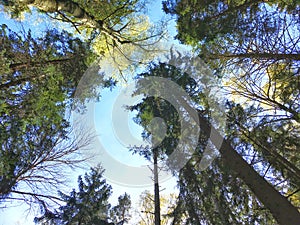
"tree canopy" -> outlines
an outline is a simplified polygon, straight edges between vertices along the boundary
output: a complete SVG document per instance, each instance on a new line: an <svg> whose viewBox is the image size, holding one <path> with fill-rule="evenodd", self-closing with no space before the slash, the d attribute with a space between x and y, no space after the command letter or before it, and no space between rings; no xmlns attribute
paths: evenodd
<svg viewBox="0 0 300 225"><path fill-rule="evenodd" d="M144 94L142 100L126 109L136 112L134 121L145 129L141 136L152 146L130 147L132 151L153 162L154 184L154 197L145 191L141 202L150 217L141 217L158 225L165 223L180 224L285 224L300 225L300 160L299 155L300 107L300 44L300 5L298 0L273 1L253 0L231 1L213 0L162 0L163 11L175 17L177 30L176 39L186 46L190 46L197 56L193 58L171 50L172 57L166 62L152 61L146 69L138 66L146 64L163 51L164 23L153 25L145 14L146 2L141 0L107 0L100 1L62 0L0 0L1 7L14 19L23 20L28 12L46 16L49 21L60 21L64 29L47 29L39 37L31 31L16 32L3 23L0 28L0 204L11 199L40 204L42 214L34 220L38 224L130 224L131 201L128 194L120 195L117 206L112 207L108 200L113 190L103 177L105 172L99 165L78 178L78 187L67 194L58 186L64 183L64 166L74 167L85 160L79 153L80 149L88 148L95 134L85 133L74 135L69 119L72 112L84 113L87 101L100 100L102 88L115 86L122 79L126 81L135 74L136 91L133 95ZM162 211L164 199L159 196L158 160L165 163L176 179L179 192L165 218ZM214 93L213 85L217 85L222 91L222 99L218 99L218 93ZM212 108L212 103L217 105L222 101L225 106L224 111ZM197 71L194 60L200 61L204 71ZM221 134L216 119L223 120L224 129ZM108 66L107 75L100 71ZM166 86L163 80L175 85ZM174 152L178 155L170 160ZM81 80L85 73L87 80ZM144 93L146 83L148 92Z"/></svg>
<svg viewBox="0 0 300 225"><path fill-rule="evenodd" d="M92 43L91 46L94 52L104 60L111 65L110 71L115 74L116 78L127 81L127 77L125 70L132 73L136 67L151 60L157 53L161 51L162 46L158 46L158 41L162 39L164 35L164 27L163 23L154 25L150 23L148 18L144 13L146 1L140 0L123 0L101 1L84 1L80 0L56 1L51 0L47 1L1 1L7 11L14 17L21 17L26 12L30 12L34 9L49 16L49 18L67 23L74 28L73 30L78 33L87 41Z"/></svg>

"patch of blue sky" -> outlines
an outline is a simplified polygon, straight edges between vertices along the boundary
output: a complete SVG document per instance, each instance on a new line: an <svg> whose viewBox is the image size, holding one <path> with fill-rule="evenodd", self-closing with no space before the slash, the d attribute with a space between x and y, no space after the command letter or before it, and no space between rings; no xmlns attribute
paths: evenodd
<svg viewBox="0 0 300 225"><path fill-rule="evenodd" d="M96 125L97 136L104 148L109 150L109 154L117 160L123 162L132 166L141 166L150 163L143 158L137 155L132 155L132 153L128 151L128 148L136 144L137 143L127 142L118 137L118 132L116 132L116 129L130 129L131 135L141 142L143 141L141 137L141 133L144 129L132 121L132 117L136 116L125 109L126 102L125 101L123 107L118 110L124 110L125 113L127 113L129 118L127 124L127 121L123 121L116 127L114 126L113 121L114 119L118 120L118 118L114 118L113 111L114 104L117 98L120 94L122 87L117 87L111 91L107 89L101 91L101 100L95 104L95 116L94 120Z"/></svg>
<svg viewBox="0 0 300 225"><path fill-rule="evenodd" d="M21 19L12 19L8 13L4 11L3 7L1 5L0 8L0 24L5 24L11 29L16 32L21 33L21 32L25 33L30 29L32 32L33 37L38 37L42 36L45 32L46 30L53 29L64 30L68 30L71 32L73 28L67 23L61 23L57 21L49 19L50 18L46 15L42 14L33 9L31 12L25 13Z"/></svg>

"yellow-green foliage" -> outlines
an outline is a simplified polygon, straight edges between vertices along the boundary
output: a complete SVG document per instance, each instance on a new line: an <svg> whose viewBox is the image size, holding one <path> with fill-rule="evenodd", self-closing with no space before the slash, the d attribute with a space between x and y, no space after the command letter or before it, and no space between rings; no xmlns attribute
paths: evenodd
<svg viewBox="0 0 300 225"><path fill-rule="evenodd" d="M138 208L140 219L137 225L153 225L154 223L154 195L152 194L148 191L144 191L140 196L139 208ZM170 215L173 211L176 205L176 194L172 193L167 195L162 195L160 196L161 220L161 225L167 225L171 224L172 218Z"/></svg>

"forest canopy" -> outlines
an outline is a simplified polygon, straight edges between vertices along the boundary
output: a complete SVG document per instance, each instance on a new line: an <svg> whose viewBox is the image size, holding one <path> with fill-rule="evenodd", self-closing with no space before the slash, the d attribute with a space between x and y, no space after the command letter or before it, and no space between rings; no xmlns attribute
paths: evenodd
<svg viewBox="0 0 300 225"><path fill-rule="evenodd" d="M88 169L82 167L87 161L82 151L93 148L97 134L86 132L74 133L74 126L81 126L85 121L75 124L71 122L72 113L86 114L88 103L100 101L103 89L121 88L133 81L135 89L134 95L143 94L140 101L123 107L129 114L134 115L133 121L142 129L141 137L149 146L134 146L128 143L128 151L146 159L153 176L153 192L143 191L138 209L138 224L187 224L265 224L300 225L300 65L300 5L298 0L280 1L167 0L155 3L167 15L175 20L177 32L174 39L180 42L182 47L193 54L179 52L176 46L168 50L170 58L164 59L168 44L177 42L167 38L167 19L154 23L148 13L147 2L140 0L95 0L91 1L75 0L19 0L9 1L1 0L1 8L12 21L23 21L29 13L46 18L47 22L61 26L47 29L37 35L34 31L39 27L23 27L22 31L5 23L0 26L0 208L9 202L25 202L35 209L35 224L133 224L131 199L127 192L119 197L114 207L108 202L113 189L105 179L105 169L98 165ZM159 174L161 170L170 171L177 184L178 194L172 194L169 201L161 194L162 186ZM78 188L73 189L65 179L67 172L80 167L84 175L78 177ZM205 88L213 91L210 81L222 91L222 98L218 98L219 93L208 95ZM220 130L214 119L219 116L224 122L224 130ZM212 98L215 104L225 105L221 113L212 106ZM172 161L168 160L178 148L181 153ZM202 71L196 74L197 66L194 62L200 62ZM197 135L189 135L194 128L198 131ZM109 65L110 70L101 70Z"/></svg>

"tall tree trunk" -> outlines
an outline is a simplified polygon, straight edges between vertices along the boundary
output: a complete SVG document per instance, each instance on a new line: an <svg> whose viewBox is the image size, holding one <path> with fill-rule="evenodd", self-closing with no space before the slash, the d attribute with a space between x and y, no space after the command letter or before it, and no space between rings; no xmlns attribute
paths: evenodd
<svg viewBox="0 0 300 225"><path fill-rule="evenodd" d="M41 67L41 66L46 64L47 65L54 65L62 63L71 61L72 60L76 59L75 57L71 57L69 58L65 58L49 60L41 61L33 61L17 63L10 64L9 67L11 69L14 71L20 70L24 68L28 68Z"/></svg>
<svg viewBox="0 0 300 225"><path fill-rule="evenodd" d="M257 5L263 1L261 0L253 0L249 1L246 1L242 4L241 4L234 6L229 5L229 7L225 10L215 15L208 17L203 21L211 20L215 20L222 17L223 16L230 13L234 13L240 11L246 10L248 7L252 6Z"/></svg>
<svg viewBox="0 0 300 225"><path fill-rule="evenodd" d="M190 115L194 120L199 122L199 126L202 131L208 136L213 144L218 148L221 155L221 159L227 167L241 179L252 191L255 195L262 203L265 207L269 209L274 218L279 224L284 225L300 225L300 214L296 207L295 207L283 196L269 183L262 177L239 155L227 140L223 138L220 134L204 117L201 112L196 112L191 106L186 103L184 99L179 99L182 106L188 111ZM220 143L222 143L219 148Z"/></svg>
<svg viewBox="0 0 300 225"><path fill-rule="evenodd" d="M153 167L154 179L154 199L155 209L154 213L155 219L155 225L160 225L161 221L160 220L160 198L159 187L158 170L158 149L155 148L153 151L154 169Z"/></svg>
<svg viewBox="0 0 300 225"><path fill-rule="evenodd" d="M113 17L113 15L119 16L118 11L130 3L126 2L108 16L102 20L98 19L93 15L88 12L77 3L71 0L19 0L25 3L29 6L35 7L42 11L47 13L51 13L56 12L61 14L66 22L70 22L76 29L80 33L75 22L78 22L78 21L83 25L87 27L97 29L109 36L115 41L121 44L131 43L140 41L148 39L148 38L137 40L132 40L126 37L121 34L122 29L126 27L129 23L125 24L121 29L116 30L112 27L110 23L105 22L109 17ZM76 21L72 18L78 19ZM101 2L98 3L101 4Z"/></svg>
<svg viewBox="0 0 300 225"><path fill-rule="evenodd" d="M75 58L66 58L64 59L59 59L51 60L40 62L31 62L25 63L27 62L17 63L12 64L8 67L14 71L16 71L28 68L32 69L36 67L38 67L58 64L70 61L74 59ZM4 83L0 83L0 89L7 89L13 86L15 86L23 84L26 82L29 82L38 79L40 80L46 77L46 75L44 74L37 74L39 75L33 74L32 76L28 77L22 77L15 80L12 80L8 82Z"/></svg>
<svg viewBox="0 0 300 225"><path fill-rule="evenodd" d="M228 54L212 54L208 55L208 58L211 59L218 59L227 58L232 59L236 58L245 59L249 58L252 59L274 59L278 60L287 59L293 60L300 61L300 54L294 53L277 53L259 52L254 52L252 53L246 53Z"/></svg>
<svg viewBox="0 0 300 225"><path fill-rule="evenodd" d="M42 11L50 13L57 12L64 12L70 14L74 17L81 20L87 24L93 27L98 28L102 28L103 22L104 21L96 21L94 17L93 16L88 14L84 9L80 7L80 5L73 1L67 0L23 0L21 1L30 6L33 6L37 8Z"/></svg>

